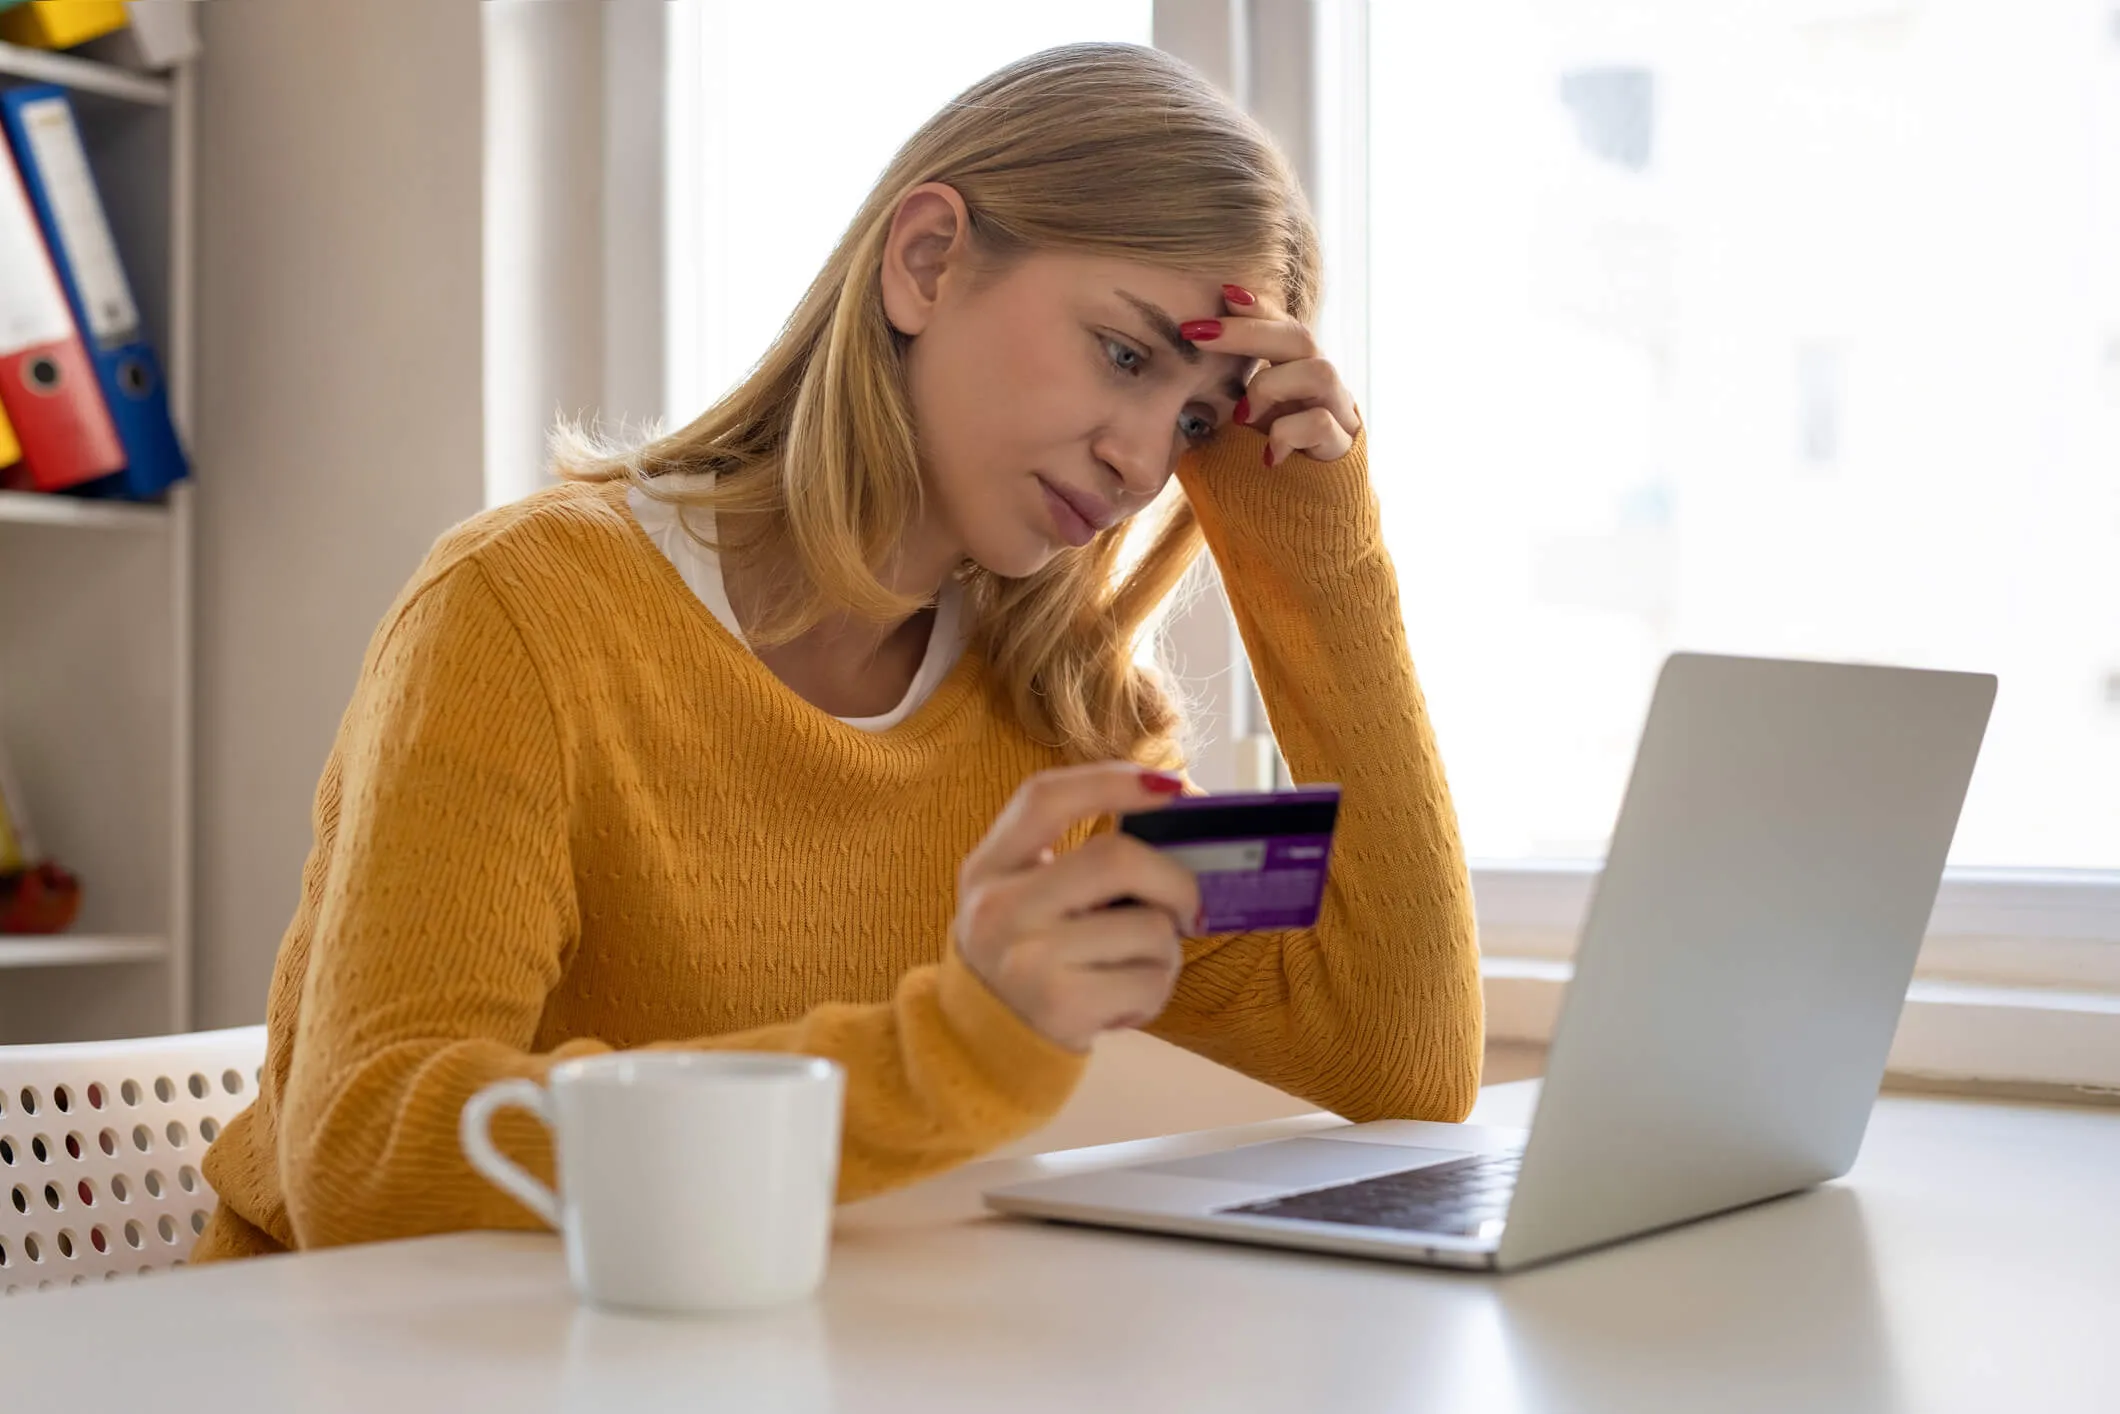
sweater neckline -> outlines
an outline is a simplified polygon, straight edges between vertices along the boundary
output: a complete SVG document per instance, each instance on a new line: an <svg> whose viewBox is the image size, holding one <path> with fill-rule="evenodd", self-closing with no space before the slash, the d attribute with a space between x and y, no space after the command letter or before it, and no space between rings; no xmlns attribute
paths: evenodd
<svg viewBox="0 0 2120 1414"><path fill-rule="evenodd" d="M978 685L980 659L976 646L967 641L958 660L925 701L900 723L879 731L851 725L801 696L774 674L703 602L632 514L625 500L631 483L621 477L595 488L620 525L637 558L645 562L645 572L683 602L685 616L718 650L739 660L740 670L751 675L789 711L817 724L819 730L843 735L847 740L889 744L911 742L932 733L957 713Z"/></svg>

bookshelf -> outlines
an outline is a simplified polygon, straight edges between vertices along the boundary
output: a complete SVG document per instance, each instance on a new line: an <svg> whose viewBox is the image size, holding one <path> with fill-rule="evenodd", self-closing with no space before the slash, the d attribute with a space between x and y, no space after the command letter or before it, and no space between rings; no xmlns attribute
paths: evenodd
<svg viewBox="0 0 2120 1414"><path fill-rule="evenodd" d="M43 937L0 937L0 1044L142 1035L190 1029L192 1000L192 898L193 486L183 482L160 504L98 502L24 493L0 493L0 738L6 741L43 848L84 880L82 916L68 933ZM175 420L192 450L192 216L194 194L194 77L189 65L152 77L88 59L0 44L0 87L55 82L71 90L84 141L136 299L163 362Z"/></svg>
<svg viewBox="0 0 2120 1414"><path fill-rule="evenodd" d="M66 497L0 490L0 523L63 525L87 528L132 529L162 533L167 531L172 519L166 506L82 501Z"/></svg>
<svg viewBox="0 0 2120 1414"><path fill-rule="evenodd" d="M165 106L172 104L173 86L169 81L137 74L114 66L70 55L0 43L0 72L11 82L33 82L58 84L69 88L78 97L95 97L142 105Z"/></svg>
<svg viewBox="0 0 2120 1414"><path fill-rule="evenodd" d="M159 961L167 955L167 940L160 936L98 936L70 933L56 936L11 938L9 948L0 949L0 970L105 964L109 963Z"/></svg>

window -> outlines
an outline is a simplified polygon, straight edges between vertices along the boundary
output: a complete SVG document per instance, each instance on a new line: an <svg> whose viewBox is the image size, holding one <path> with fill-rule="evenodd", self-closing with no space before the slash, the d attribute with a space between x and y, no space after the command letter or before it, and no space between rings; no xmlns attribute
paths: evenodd
<svg viewBox="0 0 2120 1414"><path fill-rule="evenodd" d="M739 5L693 1L682 6L673 26L673 58L692 67L694 81L672 84L671 160L677 247L691 258L672 262L672 300L686 329L672 347L668 409L673 424L687 419L739 380L770 343L898 147L952 96L1012 60L1055 44L1094 40L1148 43L1151 36L1152 0L1076 0L1064 6L992 4L989 0L913 0L858 6L825 0Z"/></svg>
<svg viewBox="0 0 2120 1414"><path fill-rule="evenodd" d="M1369 401L1372 447L1412 637L1473 857L1501 863L1602 856L1658 664L1679 648L1995 670L2002 688L1951 859L1959 866L2120 870L2120 258L2120 59L2102 0L1942 5L1909 0L1807 0L1798 4L1489 1L1479 5L1377 3L1369 7Z"/></svg>
<svg viewBox="0 0 2120 1414"><path fill-rule="evenodd" d="M1971 668L2000 674L2000 696L1891 1065L1902 1072L2044 1084L2120 1084L2120 608L2120 185L2120 29L2113 0L1784 0L1490 0L1474 6L1431 0L1086 0L1064 8L920 0L889 7L686 0L670 7L669 104L668 421L688 419L759 357L895 148L948 97L1013 57L1072 39L1161 40L1249 106L1280 138L1313 194L1330 265L1321 335L1361 400L1412 640L1475 865L1492 1038L1546 1037L1661 660L1676 648ZM1221 600L1204 595L1177 619L1180 651L1213 751L1193 764L1217 788L1266 778L1270 759Z"/></svg>

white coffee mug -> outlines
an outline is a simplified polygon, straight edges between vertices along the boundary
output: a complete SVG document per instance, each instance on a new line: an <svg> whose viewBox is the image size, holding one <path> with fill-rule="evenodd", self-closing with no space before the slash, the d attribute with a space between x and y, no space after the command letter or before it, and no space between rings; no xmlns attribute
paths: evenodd
<svg viewBox="0 0 2120 1414"><path fill-rule="evenodd" d="M629 1052L565 1061L553 1067L544 1086L520 1078L490 1084L472 1097L461 1114L460 1140L473 1167L552 1225L563 1237L573 1287L584 1299L605 1307L694 1312L767 1306L813 1293L823 1276L836 1188L844 1077L840 1065L812 1056L744 1052ZM504 1105L530 1110L554 1132L558 1195L497 1151L489 1132L492 1115Z"/></svg>

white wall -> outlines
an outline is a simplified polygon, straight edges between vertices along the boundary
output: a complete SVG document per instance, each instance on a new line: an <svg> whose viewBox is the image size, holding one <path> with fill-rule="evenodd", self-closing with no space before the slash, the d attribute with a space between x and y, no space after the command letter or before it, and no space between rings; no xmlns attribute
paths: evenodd
<svg viewBox="0 0 2120 1414"><path fill-rule="evenodd" d="M273 956L296 901L314 789L371 629L438 532L483 505L481 313L481 56L478 6L417 0L364 0L360 5L224 0L201 8L196 445L198 468L198 722L197 1023L211 1027L260 1020Z"/></svg>

